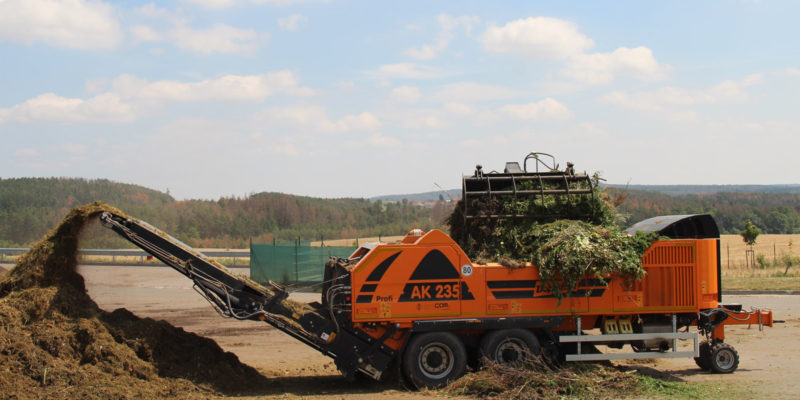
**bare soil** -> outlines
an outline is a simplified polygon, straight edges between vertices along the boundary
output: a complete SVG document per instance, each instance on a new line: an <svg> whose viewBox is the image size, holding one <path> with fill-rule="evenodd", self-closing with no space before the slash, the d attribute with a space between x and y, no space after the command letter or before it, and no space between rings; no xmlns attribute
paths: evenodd
<svg viewBox="0 0 800 400"><path fill-rule="evenodd" d="M169 267L79 266L78 272L84 277L89 294L102 309L124 308L143 318L163 319L173 325L214 340L224 350L236 354L243 363L256 368L268 381L257 398L284 398L288 395L324 399L370 399L379 396L384 399L418 399L422 393L407 391L395 382L379 383L366 378L352 383L342 378L331 359L308 347L298 341L262 322L236 320L224 318L215 313L207 302L192 290L190 281ZM295 292L289 298L303 302L319 301L320 294ZM248 269L234 269L233 272L247 275Z"/></svg>
<svg viewBox="0 0 800 400"><path fill-rule="evenodd" d="M190 281L167 267L81 266L78 271L84 276L89 293L102 309L111 310L123 307L139 316L165 320L190 332L213 339L225 350L236 354L242 362L255 368L267 378L269 383L259 397L284 398L288 395L319 399L362 398L406 399L419 398L423 393L409 392L393 383L377 383L367 379L349 383L341 377L330 359L263 323L226 319L217 315L203 299L192 290ZM750 295L746 296L725 296L724 301L743 303L746 309L752 306L773 309L776 318L787 322L759 332L758 327L736 326L726 330L727 341L737 349L741 358L739 369L734 374L722 375L708 373L698 368L691 359L670 359L626 363L635 366L642 373L669 379L692 382L704 382L723 387L733 385L756 398L796 398L800 384L800 337L796 334L800 325L800 296ZM291 297L305 303L319 300L319 294L295 292ZM247 269L236 269L237 273L247 273Z"/></svg>

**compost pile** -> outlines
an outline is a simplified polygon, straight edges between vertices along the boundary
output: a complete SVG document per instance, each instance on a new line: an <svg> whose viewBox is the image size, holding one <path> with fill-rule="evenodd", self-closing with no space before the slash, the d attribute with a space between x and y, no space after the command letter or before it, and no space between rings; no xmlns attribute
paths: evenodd
<svg viewBox="0 0 800 400"><path fill-rule="evenodd" d="M494 399L533 400L572 398L610 399L635 396L642 392L642 385L638 382L641 378L634 374L635 370L626 371L621 368L611 366L607 363L579 363L557 368L539 357L533 357L525 365L491 364L474 373L466 375L448 386L445 391L451 394L475 396Z"/></svg>
<svg viewBox="0 0 800 400"><path fill-rule="evenodd" d="M139 318L123 308L108 312L101 310L87 294L83 278L76 272L78 240L82 228L100 213L106 211L124 215L121 211L99 202L73 209L60 224L19 259L15 267L0 277L0 389L0 398L159 398L164 397L207 398L217 393L234 394L259 390L267 380L253 368L241 363L235 355L224 351L212 340L189 333L166 322Z"/></svg>
<svg viewBox="0 0 800 400"><path fill-rule="evenodd" d="M538 267L543 288L551 292L559 299L576 289L579 284L588 277L594 278L606 284L609 277L618 273L630 282L642 279L646 273L641 265L641 256L659 235L637 232L633 237L615 226L616 212L607 194L595 187L593 196L587 196L574 200L566 200L553 196L545 201L512 199L504 200L494 199L490 202L472 201L469 206L471 210L484 209L487 215L514 208L514 213L527 215L531 218L500 219L469 222L464 218L464 202L459 202L447 222L452 236L472 260L482 263L497 262L507 267L516 268L531 262Z"/></svg>

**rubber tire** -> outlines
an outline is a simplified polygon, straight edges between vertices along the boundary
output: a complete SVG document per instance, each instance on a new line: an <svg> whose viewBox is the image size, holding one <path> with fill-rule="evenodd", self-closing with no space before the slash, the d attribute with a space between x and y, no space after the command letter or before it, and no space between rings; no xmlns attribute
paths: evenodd
<svg viewBox="0 0 800 400"><path fill-rule="evenodd" d="M406 379L418 389L442 387L459 378L465 374L466 370L467 356L464 344L457 336L449 332L430 332L416 335L411 338L404 352L402 370ZM448 365L442 374L435 375L424 370L423 363L423 356L426 351L434 357L438 354L446 353L445 359Z"/></svg>
<svg viewBox="0 0 800 400"><path fill-rule="evenodd" d="M508 329L506 330L499 330L491 331L482 338L480 346L480 354L482 360L487 359L492 362L503 364L513 364L519 362L523 362L522 354L513 354L520 358L513 360L508 360L498 356L499 351L501 346L510 344L512 346L535 355L541 354L541 347L537 338L530 330L520 329Z"/></svg>
<svg viewBox="0 0 800 400"><path fill-rule="evenodd" d="M738 353L733 346L725 343L718 343L711 346L709 356L709 365L712 372L719 373L731 373L737 369L739 362L739 357Z"/></svg>
<svg viewBox="0 0 800 400"><path fill-rule="evenodd" d="M553 367L558 367L563 365L565 361L562 363L562 357L559 346L555 343L547 339L541 347L541 353L544 359Z"/></svg>
<svg viewBox="0 0 800 400"><path fill-rule="evenodd" d="M695 357L694 360L698 367L704 370L711 370L710 361L710 352L711 346L708 341L703 341L699 346L699 357Z"/></svg>

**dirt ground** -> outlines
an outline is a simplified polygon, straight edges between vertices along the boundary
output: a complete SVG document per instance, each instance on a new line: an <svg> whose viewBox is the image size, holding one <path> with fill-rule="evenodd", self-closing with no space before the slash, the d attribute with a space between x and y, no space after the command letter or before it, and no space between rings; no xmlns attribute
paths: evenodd
<svg viewBox="0 0 800 400"><path fill-rule="evenodd" d="M397 385L363 380L348 382L341 378L330 359L263 323L228 319L218 316L203 298L192 291L190 281L170 268L153 267L83 266L78 269L85 278L90 295L105 311L125 307L139 316L165 320L184 329L213 339L223 348L234 353L245 363L254 367L274 382L273 389L262 394L265 398L368 399L418 399L422 393L406 391ZM800 323L800 296L749 295L745 296L726 296L724 301L743 303L746 310L751 306L773 309L776 318L787 322L760 332L757 327L732 327L726 331L727 341L737 349L741 359L739 369L731 375L710 374L698 368L691 359L669 359L636 363L642 372L670 379L693 382L706 382L723 387L731 385L741 388L745 398L797 398L800 386L800 338L797 334ZM319 293L293 293L292 299L307 302L319 300ZM247 274L248 269L235 269L237 273ZM0 265L0 270L9 269L11 265Z"/></svg>

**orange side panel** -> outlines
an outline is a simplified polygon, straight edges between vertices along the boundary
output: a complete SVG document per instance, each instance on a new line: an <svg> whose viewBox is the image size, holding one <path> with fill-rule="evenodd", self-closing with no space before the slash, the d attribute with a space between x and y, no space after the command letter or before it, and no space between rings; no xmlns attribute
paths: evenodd
<svg viewBox="0 0 800 400"><path fill-rule="evenodd" d="M628 282L618 277L610 277L607 288L597 277L586 277L574 293L560 302L542 287L537 267L530 265L514 269L495 264L473 264L455 242L442 232L435 230L424 234L409 235L400 243L375 246L352 270L353 318L355 322L396 322L406 325L416 320L458 318L485 318L511 316L572 315L627 315L641 313L697 312L702 308L717 308L716 253L717 239L683 240L668 240L655 242L642 258L647 275L641 282Z"/></svg>

